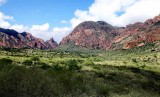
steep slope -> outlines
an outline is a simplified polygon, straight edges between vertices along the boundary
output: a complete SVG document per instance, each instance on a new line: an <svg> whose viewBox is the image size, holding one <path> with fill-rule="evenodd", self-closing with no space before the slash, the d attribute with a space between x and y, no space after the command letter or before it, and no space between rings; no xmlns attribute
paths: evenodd
<svg viewBox="0 0 160 97"><path fill-rule="evenodd" d="M160 39L160 16L157 16L152 19L149 19L143 23L137 22L139 23L131 24L126 26L125 31L115 38L114 41L117 46L120 45L123 47L121 48L127 49L139 46L142 46L149 43L158 42Z"/></svg>
<svg viewBox="0 0 160 97"><path fill-rule="evenodd" d="M46 41L46 47L49 49L56 48L58 46L57 42L54 41L53 36L51 39Z"/></svg>
<svg viewBox="0 0 160 97"><path fill-rule="evenodd" d="M57 44L54 40L50 41L46 41L46 42L43 40L39 38L37 38L33 36L29 33L25 32L21 33L16 32L18 31L13 30L0 28L0 46L4 47L17 48L32 48L47 49L51 49L56 47L57 45Z"/></svg>
<svg viewBox="0 0 160 97"><path fill-rule="evenodd" d="M63 38L60 44L60 45L64 45L72 43L73 44L80 47L84 47L98 49L109 49L111 47L112 41L114 38L118 33L116 31L116 27L111 26L111 25L106 23L102 21L95 22L91 21L87 21L85 22L84 22L80 24L76 27L75 28L72 32L72 33L67 36L68 37Z"/></svg>
<svg viewBox="0 0 160 97"><path fill-rule="evenodd" d="M130 24L125 27L114 27L111 25L101 21L95 22L91 21L87 21L80 24L76 27L75 28L69 35L62 39L60 45L66 45L71 43L77 46L82 47L98 49L129 49L135 47L142 46L146 44L155 42L159 42L160 38L160 15L153 18L154 19L149 19L145 22L144 23L138 22L134 24Z"/></svg>

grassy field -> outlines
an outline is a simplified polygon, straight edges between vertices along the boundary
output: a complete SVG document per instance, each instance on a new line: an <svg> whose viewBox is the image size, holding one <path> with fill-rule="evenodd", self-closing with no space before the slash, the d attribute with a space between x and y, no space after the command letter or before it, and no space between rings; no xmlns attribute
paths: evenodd
<svg viewBox="0 0 160 97"><path fill-rule="evenodd" d="M160 97L160 50L151 48L147 46L147 47L136 48L128 50L101 51L95 50L73 50L75 51L68 50L64 50L60 49L52 50L14 49L9 49L5 48L0 50L0 97Z"/></svg>

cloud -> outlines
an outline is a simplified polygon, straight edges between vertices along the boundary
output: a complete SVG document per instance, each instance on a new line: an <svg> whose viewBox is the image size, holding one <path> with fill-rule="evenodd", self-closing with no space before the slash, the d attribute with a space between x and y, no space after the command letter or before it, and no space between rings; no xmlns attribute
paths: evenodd
<svg viewBox="0 0 160 97"><path fill-rule="evenodd" d="M69 22L65 20L62 20L61 23L63 24L67 24Z"/></svg>
<svg viewBox="0 0 160 97"><path fill-rule="evenodd" d="M6 4L6 0L0 0L0 6L4 4L5 2Z"/></svg>
<svg viewBox="0 0 160 97"><path fill-rule="evenodd" d="M38 25L32 25L30 28L29 26L27 31L31 33L32 33L33 36L44 39L45 40L49 39L49 38L53 37L51 31L49 31L49 27L50 27L49 23L44 23L46 24Z"/></svg>
<svg viewBox="0 0 160 97"><path fill-rule="evenodd" d="M91 20L95 21L100 20L106 21L107 22L115 26L125 26L128 24L138 22L138 21L143 22L147 19L150 18L152 18L160 13L160 8L159 3L160 5L160 0L95 0L93 4L89 7L89 10L79 10L75 11L75 17L74 17L70 20L73 28L81 22Z"/></svg>
<svg viewBox="0 0 160 97"><path fill-rule="evenodd" d="M49 23L46 23L42 25L32 25L31 29L29 30L36 31L47 31L49 28Z"/></svg>
<svg viewBox="0 0 160 97"><path fill-rule="evenodd" d="M10 22L9 24L8 20L13 20L13 17L5 15L1 12L0 13L0 27L4 28L8 28L10 26Z"/></svg>
<svg viewBox="0 0 160 97"><path fill-rule="evenodd" d="M23 32L28 30L28 27L23 25L21 25L15 24L11 26L8 28L13 29L19 32Z"/></svg>
<svg viewBox="0 0 160 97"><path fill-rule="evenodd" d="M72 28L73 28L79 24L80 23L87 20L88 21L97 21L98 19L92 15L88 13L90 12L87 11L77 10L75 12L75 17L70 20L70 22L72 26Z"/></svg>
<svg viewBox="0 0 160 97"><path fill-rule="evenodd" d="M62 39L65 35L66 36L71 32L72 28L68 27L60 27L62 28L58 27L54 27L56 28L53 28L53 38L59 43Z"/></svg>
<svg viewBox="0 0 160 97"><path fill-rule="evenodd" d="M45 40L46 40L52 37L52 35L50 34L52 34L50 30L49 32L49 23L44 23L46 24L38 25L27 26L16 24L15 24L9 27L9 29L13 29L19 32L24 32L25 31L31 33L33 36L44 39Z"/></svg>

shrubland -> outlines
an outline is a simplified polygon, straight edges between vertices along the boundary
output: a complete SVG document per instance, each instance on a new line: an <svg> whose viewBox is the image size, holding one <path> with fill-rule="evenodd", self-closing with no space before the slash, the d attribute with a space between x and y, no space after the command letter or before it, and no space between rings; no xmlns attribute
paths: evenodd
<svg viewBox="0 0 160 97"><path fill-rule="evenodd" d="M68 51L59 49L53 50L24 49L1 49L0 52L0 97L160 97L160 60L159 62L160 55L160 51L151 47L154 47L149 45L143 47L126 50L102 51L93 50L89 51L81 50L83 51Z"/></svg>

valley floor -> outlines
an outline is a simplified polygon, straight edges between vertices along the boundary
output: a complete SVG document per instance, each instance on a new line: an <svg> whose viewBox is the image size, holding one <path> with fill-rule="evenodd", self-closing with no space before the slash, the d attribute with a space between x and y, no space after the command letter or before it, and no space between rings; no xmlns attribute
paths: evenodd
<svg viewBox="0 0 160 97"><path fill-rule="evenodd" d="M77 51L51 50L42 50L20 49L9 49L5 48L0 50L0 97L160 97L160 53L158 50L138 48L133 49L129 50L105 51L85 51L81 52Z"/></svg>

